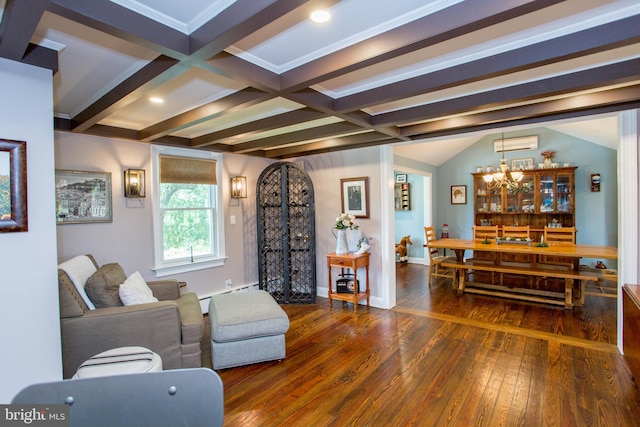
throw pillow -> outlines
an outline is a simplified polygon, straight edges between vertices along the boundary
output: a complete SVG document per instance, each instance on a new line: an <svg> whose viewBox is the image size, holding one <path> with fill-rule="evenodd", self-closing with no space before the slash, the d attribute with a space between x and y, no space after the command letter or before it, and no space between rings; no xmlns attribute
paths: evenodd
<svg viewBox="0 0 640 427"><path fill-rule="evenodd" d="M155 302L158 302L158 299L154 297L151 290L137 270L136 272L129 276L119 287L119 296L125 306Z"/></svg>
<svg viewBox="0 0 640 427"><path fill-rule="evenodd" d="M84 287L87 279L97 270L91 259L85 255L77 256L59 265L58 268L65 271L90 310L96 309L93 303L86 293Z"/></svg>
<svg viewBox="0 0 640 427"><path fill-rule="evenodd" d="M88 278L85 284L85 291L96 307L99 308L122 306L123 304L119 296L119 286L128 278L120 265L116 263L110 263L102 266L92 275Z"/></svg>

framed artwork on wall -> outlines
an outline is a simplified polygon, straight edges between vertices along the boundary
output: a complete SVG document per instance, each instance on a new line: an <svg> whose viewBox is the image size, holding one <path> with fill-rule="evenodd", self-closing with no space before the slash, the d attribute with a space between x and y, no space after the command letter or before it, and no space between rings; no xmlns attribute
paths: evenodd
<svg viewBox="0 0 640 427"><path fill-rule="evenodd" d="M0 232L21 232L28 231L27 185L26 141L17 141L4 139L0 139Z"/></svg>
<svg viewBox="0 0 640 427"><path fill-rule="evenodd" d="M467 204L467 198L466 185L451 185L451 205L462 204Z"/></svg>
<svg viewBox="0 0 640 427"><path fill-rule="evenodd" d="M56 198L56 222L60 224L112 222L112 197L111 172L95 172L64 170L56 170L55 178Z"/></svg>
<svg viewBox="0 0 640 427"><path fill-rule="evenodd" d="M341 186L341 205L342 213L347 213L355 215L358 218L369 218L369 206L368 183L368 177L358 177L356 178L346 178L340 180Z"/></svg>
<svg viewBox="0 0 640 427"><path fill-rule="evenodd" d="M395 178L395 182L398 183L406 183L407 181L407 175L405 174L397 174Z"/></svg>

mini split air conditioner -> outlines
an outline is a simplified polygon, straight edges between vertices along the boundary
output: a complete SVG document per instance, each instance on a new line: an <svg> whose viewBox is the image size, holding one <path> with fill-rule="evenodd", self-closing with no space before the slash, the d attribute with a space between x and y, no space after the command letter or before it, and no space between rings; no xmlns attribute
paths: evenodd
<svg viewBox="0 0 640 427"><path fill-rule="evenodd" d="M506 139L504 141L504 151L503 149L503 143L502 139L494 140L494 152L498 153L503 152L517 151L524 150L533 150L538 148L538 136L525 136L527 137L522 137Z"/></svg>

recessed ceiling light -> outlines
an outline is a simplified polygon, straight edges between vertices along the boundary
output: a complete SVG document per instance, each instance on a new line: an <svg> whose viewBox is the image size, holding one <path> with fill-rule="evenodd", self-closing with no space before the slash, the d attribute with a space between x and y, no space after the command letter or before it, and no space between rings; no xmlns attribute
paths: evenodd
<svg viewBox="0 0 640 427"><path fill-rule="evenodd" d="M164 99L157 97L153 97L149 98L150 102L158 104L160 104L164 103Z"/></svg>
<svg viewBox="0 0 640 427"><path fill-rule="evenodd" d="M328 21L332 18L331 17L330 13L326 10L316 10L311 13L310 17L313 22L319 23L323 23Z"/></svg>

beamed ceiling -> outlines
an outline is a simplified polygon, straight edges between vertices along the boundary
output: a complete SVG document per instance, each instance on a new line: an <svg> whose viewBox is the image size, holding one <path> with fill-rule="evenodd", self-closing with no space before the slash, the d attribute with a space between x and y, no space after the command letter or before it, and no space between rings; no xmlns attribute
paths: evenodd
<svg viewBox="0 0 640 427"><path fill-rule="evenodd" d="M0 0L0 56L53 70L55 129L62 131L279 159L352 148L427 139L460 133L613 112L640 106L640 3L636 0L263 0ZM322 7L330 10L332 21L319 25L307 19L311 10ZM151 96L165 99L163 104L150 103Z"/></svg>

